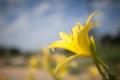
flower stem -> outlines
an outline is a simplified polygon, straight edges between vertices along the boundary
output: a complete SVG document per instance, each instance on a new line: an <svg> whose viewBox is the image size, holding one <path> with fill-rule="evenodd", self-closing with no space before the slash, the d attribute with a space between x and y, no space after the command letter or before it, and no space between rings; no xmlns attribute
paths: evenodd
<svg viewBox="0 0 120 80"><path fill-rule="evenodd" d="M101 59L98 57L97 56L98 61L101 65L101 66L104 70L104 72L108 80L117 80L117 77L108 67L102 60L103 59Z"/></svg>
<svg viewBox="0 0 120 80"><path fill-rule="evenodd" d="M96 52L96 47L94 43L94 41L95 40L91 39L92 41L91 42L91 46L90 46L92 54L92 57L95 64L99 72L103 78L105 80L109 80L109 77L107 72L106 71L107 67L104 63L99 57L99 56Z"/></svg>
<svg viewBox="0 0 120 80"><path fill-rule="evenodd" d="M100 62L99 62L97 57L93 56L93 59L96 66L99 72L102 76L104 79L105 80L109 80L109 79L105 71L103 70L101 65Z"/></svg>

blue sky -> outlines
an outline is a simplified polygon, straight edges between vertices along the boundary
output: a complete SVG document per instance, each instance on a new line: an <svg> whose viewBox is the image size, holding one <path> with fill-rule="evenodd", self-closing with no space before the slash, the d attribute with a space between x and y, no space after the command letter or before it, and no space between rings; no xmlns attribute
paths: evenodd
<svg viewBox="0 0 120 80"><path fill-rule="evenodd" d="M60 39L59 38L59 34L57 34L61 31L64 31L68 33L69 33L71 28L75 25L77 21L80 21L82 23L84 23L87 17L92 10L94 11L94 10L98 9L106 13L109 8L105 9L103 9L101 6L95 5L100 3L96 2L92 3L93 4L88 3L88 0L45 0L0 0L0 44L2 45L11 47L11 46L20 48L22 50L37 50L41 48L41 47L45 47L49 45L52 41ZM97 31L99 35L104 35L103 33L117 34L116 29L108 28L109 25L108 24L107 26L105 22L103 24L107 27L102 27L95 30ZM108 19L103 19L110 22L109 17L108 15L108 17L104 15L102 18L106 17ZM104 5L109 4L104 2L106 4ZM105 6L103 6L105 8L107 7ZM112 29L113 31L113 32L111 31ZM108 1L110 0L105 0Z"/></svg>

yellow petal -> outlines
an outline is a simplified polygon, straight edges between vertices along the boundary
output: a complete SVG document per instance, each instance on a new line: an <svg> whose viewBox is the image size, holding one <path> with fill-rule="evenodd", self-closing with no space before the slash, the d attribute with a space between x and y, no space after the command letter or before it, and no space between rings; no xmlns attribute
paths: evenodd
<svg viewBox="0 0 120 80"><path fill-rule="evenodd" d="M86 53L83 49L79 48L79 49L75 47L72 43L70 44L69 42L69 44L63 41L55 41L57 42L53 42L49 47L50 48L62 48L70 51L77 54L87 55L89 54L86 54Z"/></svg>
<svg viewBox="0 0 120 80"><path fill-rule="evenodd" d="M77 25L72 28L72 32L73 40L77 40L78 36L78 32L79 30Z"/></svg>
<svg viewBox="0 0 120 80"><path fill-rule="evenodd" d="M88 18L85 25L87 27L85 27L88 32L93 26L92 23L92 19L95 15L99 13L100 12L96 11L92 13Z"/></svg>
<svg viewBox="0 0 120 80"><path fill-rule="evenodd" d="M61 32L59 34L62 40L66 41L67 42L71 42L71 38L70 35L65 34L67 33Z"/></svg>
<svg viewBox="0 0 120 80"><path fill-rule="evenodd" d="M79 22L77 22L77 27L78 25L79 32L84 28L82 24Z"/></svg>
<svg viewBox="0 0 120 80"><path fill-rule="evenodd" d="M49 47L50 48L61 48L72 51L73 49L74 51L74 49L71 44L65 43L67 42L60 40L62 41L56 41L52 43Z"/></svg>
<svg viewBox="0 0 120 80"><path fill-rule="evenodd" d="M81 32L80 34L79 32L78 40L77 44L79 44L77 45L85 51L89 53L87 54L90 54L90 46L89 37L87 33L83 32Z"/></svg>
<svg viewBox="0 0 120 80"><path fill-rule="evenodd" d="M79 49L78 42L79 42L79 38L78 40L79 36L80 28L82 28L80 25L80 23L76 23L78 24L72 28L72 43L73 43L75 48L78 49Z"/></svg>
<svg viewBox="0 0 120 80"><path fill-rule="evenodd" d="M79 23L76 26L72 28L72 32L73 33L72 36L73 36L73 43L74 43L74 46L76 49L81 50L83 51L84 50L84 52L87 52L87 54L90 54L90 49L89 49L90 48L89 37L88 37L88 32L84 31L84 27ZM78 28L78 27L80 27ZM79 29L80 28L80 29Z"/></svg>

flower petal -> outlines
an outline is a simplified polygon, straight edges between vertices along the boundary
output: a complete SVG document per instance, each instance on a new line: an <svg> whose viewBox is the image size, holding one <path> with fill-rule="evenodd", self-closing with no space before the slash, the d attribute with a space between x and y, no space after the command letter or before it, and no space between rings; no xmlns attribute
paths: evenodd
<svg viewBox="0 0 120 80"><path fill-rule="evenodd" d="M50 48L62 48L70 51L76 54L81 54L82 56L82 54L87 56L88 55L85 51L80 48L79 49L74 46L75 45L71 43L67 43L63 41L55 41L57 42L53 42L49 47Z"/></svg>
<svg viewBox="0 0 120 80"><path fill-rule="evenodd" d="M97 14L100 12L96 11L92 13L88 18L85 24L86 28L85 26L85 30L89 31L93 26L92 23L93 25L92 20L92 18Z"/></svg>
<svg viewBox="0 0 120 80"><path fill-rule="evenodd" d="M76 26L72 28L72 31L73 35L72 33L74 46L77 50L80 50L88 53L89 55L90 53L90 49L89 51L90 46L88 34L88 32L85 32L84 29L86 27L84 27L79 23L78 22Z"/></svg>
<svg viewBox="0 0 120 80"><path fill-rule="evenodd" d="M63 32L60 32L59 34L62 40L66 41L67 42L71 42L72 38L71 40L71 36Z"/></svg>
<svg viewBox="0 0 120 80"><path fill-rule="evenodd" d="M62 48L70 51L74 51L74 49L72 45L67 43L66 42L61 40L62 41L56 41L52 43L49 47L50 48Z"/></svg>
<svg viewBox="0 0 120 80"><path fill-rule="evenodd" d="M77 25L80 33L80 31L85 27L79 22L77 22Z"/></svg>
<svg viewBox="0 0 120 80"><path fill-rule="evenodd" d="M77 25L73 27L72 30L72 35L74 40L76 40L78 35L78 32L79 30Z"/></svg>
<svg viewBox="0 0 120 80"><path fill-rule="evenodd" d="M90 45L88 33L87 33L83 31L82 30L79 34L78 38L78 42L77 43L80 48L82 48L82 49L90 54Z"/></svg>
<svg viewBox="0 0 120 80"><path fill-rule="evenodd" d="M78 25L77 25L73 27L72 30L72 43L73 43L75 48L78 49L79 49L78 42L79 42L78 39L78 35L79 37L78 32L79 32Z"/></svg>

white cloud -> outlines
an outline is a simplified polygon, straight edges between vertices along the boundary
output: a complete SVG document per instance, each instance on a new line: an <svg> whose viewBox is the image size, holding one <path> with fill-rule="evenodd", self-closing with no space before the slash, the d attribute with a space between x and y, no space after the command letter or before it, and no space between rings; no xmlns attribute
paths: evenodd
<svg viewBox="0 0 120 80"><path fill-rule="evenodd" d="M8 36L13 33L14 33L14 31L27 27L29 27L30 22L29 18L32 17L33 17L38 16L36 18L40 16L45 13L48 9L49 8L49 4L44 2L45 3L38 5L39 6L35 7L35 9L34 9L30 12L26 12L20 13L20 14L16 20L11 24L6 25L10 27L6 27L8 28L0 32L0 35L4 36ZM5 22L3 20L2 18L2 22ZM32 16L31 15L32 12Z"/></svg>
<svg viewBox="0 0 120 80"><path fill-rule="evenodd" d="M13 23L9 25L9 27L2 32L1 32L3 37L2 38L1 44L2 43L3 43L10 46L10 45L14 45L19 47L23 49L37 49L41 46L46 45L51 42L54 38L55 40L57 35L58 37L58 32L64 27L66 27L66 24L63 11L59 12L61 11L57 12L56 10L52 10L51 4L46 2L43 3L39 5L29 12L25 12L20 15ZM49 16L42 15L44 14L48 11L49 10L53 11L53 13L48 15Z"/></svg>
<svg viewBox="0 0 120 80"><path fill-rule="evenodd" d="M36 7L35 6L34 12L33 10L34 15L39 16L37 15L42 15L43 14L50 9L51 6L50 5L48 2L42 2L44 3L40 4Z"/></svg>

